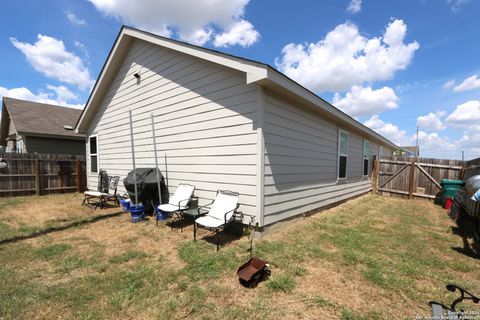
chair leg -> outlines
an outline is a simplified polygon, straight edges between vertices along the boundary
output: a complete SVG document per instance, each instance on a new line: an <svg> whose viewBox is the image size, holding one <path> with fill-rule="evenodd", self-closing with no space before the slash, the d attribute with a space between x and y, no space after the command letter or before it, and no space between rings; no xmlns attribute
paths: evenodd
<svg viewBox="0 0 480 320"><path fill-rule="evenodd" d="M216 239L216 250L219 251L219 231L220 230L216 229L216 237L215 235Z"/></svg>
<svg viewBox="0 0 480 320"><path fill-rule="evenodd" d="M194 242L196 242L196 238L197 224L195 220L194 223L194 227L193 225L194 233Z"/></svg>

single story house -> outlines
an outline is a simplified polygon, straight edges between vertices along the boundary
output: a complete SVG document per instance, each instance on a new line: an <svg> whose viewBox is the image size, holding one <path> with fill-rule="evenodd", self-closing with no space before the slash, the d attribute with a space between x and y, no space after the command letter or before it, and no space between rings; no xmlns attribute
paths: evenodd
<svg viewBox="0 0 480 320"><path fill-rule="evenodd" d="M170 193L180 182L194 184L201 205L212 200L218 188L240 192L241 212L254 216L261 227L370 191L373 158L381 154L390 154L399 147L268 65L166 38L124 26L118 36L76 126L76 132L87 134L87 156L88 188L96 189L99 168L104 169L110 174L124 177L132 168L129 111L132 110L136 161L137 167L153 167L155 163L152 144L151 113L154 117L158 156L163 174L166 169L163 159L166 158Z"/></svg>
<svg viewBox="0 0 480 320"><path fill-rule="evenodd" d="M5 152L29 153L60 154L85 155L85 135L78 133L72 130L80 115L82 110L28 101L4 97L2 98L2 113L0 125L0 145L5 147Z"/></svg>

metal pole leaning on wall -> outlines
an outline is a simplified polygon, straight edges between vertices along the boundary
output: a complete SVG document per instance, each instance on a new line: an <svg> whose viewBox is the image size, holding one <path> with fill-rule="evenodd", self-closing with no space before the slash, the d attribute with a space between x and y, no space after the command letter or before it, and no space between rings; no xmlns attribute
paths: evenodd
<svg viewBox="0 0 480 320"><path fill-rule="evenodd" d="M156 172L157 184L159 200L159 204L162 204L161 189L160 178L160 174L159 170L157 154L156 139L155 129L154 120L154 116L152 112L151 115L151 121L152 129L153 141L154 155L155 153L154 159L155 157Z"/></svg>
<svg viewBox="0 0 480 320"><path fill-rule="evenodd" d="M167 157L166 152L164 156L165 164L165 169L166 181L167 189L169 188L168 175L167 161Z"/></svg>
<svg viewBox="0 0 480 320"><path fill-rule="evenodd" d="M138 205L138 197L137 186L136 173L135 154L134 144L133 125L132 114L132 110L129 110L130 128L131 142L132 160L133 166L134 184L135 200L135 204Z"/></svg>

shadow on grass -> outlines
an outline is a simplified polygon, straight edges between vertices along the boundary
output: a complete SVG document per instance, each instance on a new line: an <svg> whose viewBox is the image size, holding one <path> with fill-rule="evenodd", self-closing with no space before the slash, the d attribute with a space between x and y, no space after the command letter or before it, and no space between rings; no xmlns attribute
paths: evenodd
<svg viewBox="0 0 480 320"><path fill-rule="evenodd" d="M457 235L461 237L463 242L463 247L452 247L453 250L457 252L465 255L472 258L480 259L480 244L475 233L475 228L477 227L477 223L473 221L470 217L465 216L457 220L457 227L452 227L452 232ZM469 241L471 238L471 242Z"/></svg>
<svg viewBox="0 0 480 320"><path fill-rule="evenodd" d="M123 211L118 211L120 212L115 212L103 215L95 216L87 219L77 220L79 221L74 221L70 223L58 226L54 226L34 231L28 234L20 235L0 240L0 245L11 243L13 243L24 240L34 238L51 233L65 230L76 227L93 223L106 219L118 216L124 213Z"/></svg>
<svg viewBox="0 0 480 320"><path fill-rule="evenodd" d="M218 234L213 231L202 228L198 228L196 236L197 240L203 240L207 242L216 246L218 242L219 249L232 242L241 238L241 235L235 234L230 229L225 229L221 230Z"/></svg>

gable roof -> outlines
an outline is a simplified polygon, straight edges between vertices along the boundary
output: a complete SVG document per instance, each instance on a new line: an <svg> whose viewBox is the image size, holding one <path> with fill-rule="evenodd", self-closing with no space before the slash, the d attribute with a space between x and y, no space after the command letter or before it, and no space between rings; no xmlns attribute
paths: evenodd
<svg viewBox="0 0 480 320"><path fill-rule="evenodd" d="M210 49L205 48L161 36L123 25L102 69L84 109L75 126L75 131L85 133L99 108L101 101L134 40L138 39L170 49L188 55L246 73L246 84L255 83L267 88L286 94L302 101L329 118L334 119L344 125L396 150L399 147L387 139L343 112L314 93L267 64Z"/></svg>
<svg viewBox="0 0 480 320"><path fill-rule="evenodd" d="M83 139L84 135L77 133L73 130L66 130L63 126L74 126L76 123L82 111L82 110L71 108L16 99L13 98L3 97L2 102L2 115L1 124L2 128L0 137L0 141L4 141L8 133L7 122L8 118L12 121L15 128L19 135L36 136L46 136L79 139Z"/></svg>

